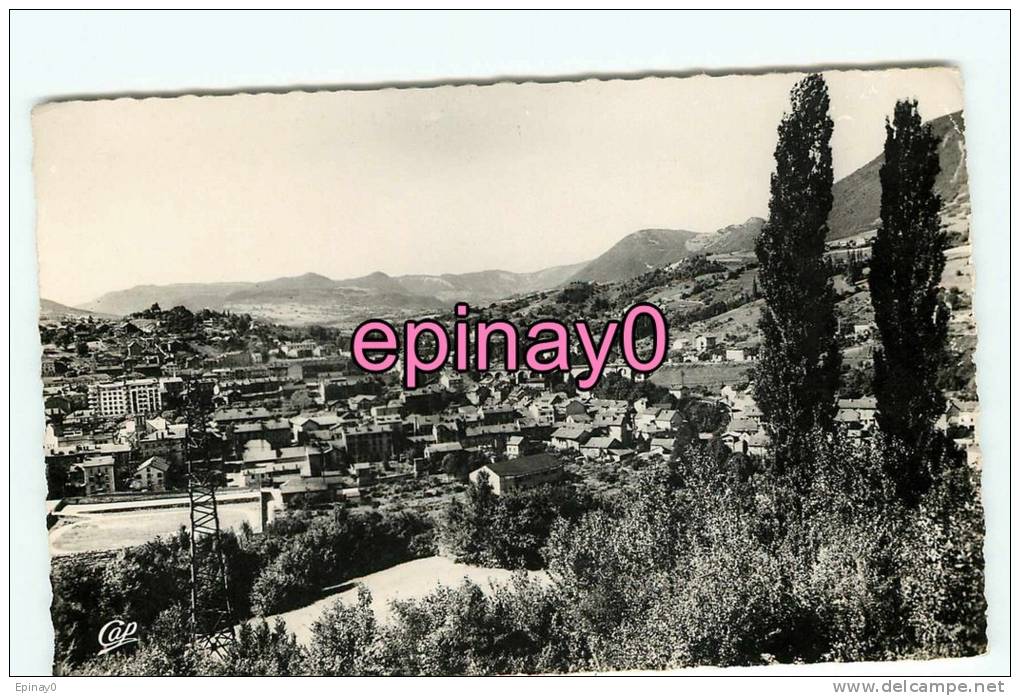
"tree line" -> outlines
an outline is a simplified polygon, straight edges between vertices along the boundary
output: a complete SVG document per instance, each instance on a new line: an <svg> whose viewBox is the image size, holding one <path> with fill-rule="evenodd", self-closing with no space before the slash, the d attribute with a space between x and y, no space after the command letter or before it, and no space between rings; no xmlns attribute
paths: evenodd
<svg viewBox="0 0 1020 696"><path fill-rule="evenodd" d="M768 218L756 243L759 266L758 283L765 301L760 324L762 344L754 381L755 397L764 416L773 446L772 459L779 471L803 469L812 452L815 438L833 436L842 361L838 338L833 285L824 257L833 182L828 88L821 74L805 77L791 92L791 108L779 126ZM880 225L873 242L869 286L879 340L875 353L873 379L879 428L892 445L883 460L900 496L908 504L916 504L939 475L937 464L952 447L935 427L946 406L938 381L939 370L945 363L949 309L941 299L939 284L945 265L945 234L939 219L941 200L935 189L939 140L921 118L916 100L903 100L896 103L891 121L887 120L881 183ZM794 479L806 484L803 472Z"/></svg>

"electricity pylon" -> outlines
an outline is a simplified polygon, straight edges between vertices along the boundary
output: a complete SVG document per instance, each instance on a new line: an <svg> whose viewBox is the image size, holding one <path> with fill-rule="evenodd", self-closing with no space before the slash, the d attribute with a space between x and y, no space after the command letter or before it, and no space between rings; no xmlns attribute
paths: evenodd
<svg viewBox="0 0 1020 696"><path fill-rule="evenodd" d="M230 607L228 581L219 525L216 494L220 473L210 462L210 434L207 429L211 408L211 399L201 392L197 380L189 378L186 383L185 401L188 427L186 450L190 520L190 584L192 644L220 658L235 641L234 618Z"/></svg>

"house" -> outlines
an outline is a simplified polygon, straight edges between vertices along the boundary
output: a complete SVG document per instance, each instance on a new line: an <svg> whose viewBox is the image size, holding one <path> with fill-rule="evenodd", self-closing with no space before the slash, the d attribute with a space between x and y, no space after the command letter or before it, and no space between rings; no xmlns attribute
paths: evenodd
<svg viewBox="0 0 1020 696"><path fill-rule="evenodd" d="M754 456L765 456L770 445L770 438L763 429L757 432L749 435L743 439L745 452L746 454Z"/></svg>
<svg viewBox="0 0 1020 696"><path fill-rule="evenodd" d="M487 405L479 409L479 414L482 420L485 425L492 425L513 423L519 415L515 408L508 406Z"/></svg>
<svg viewBox="0 0 1020 696"><path fill-rule="evenodd" d="M750 388L744 391L739 391L728 385L721 389L722 403L729 407L731 414L734 418L748 419L760 424L763 417L763 415L752 394Z"/></svg>
<svg viewBox="0 0 1020 696"><path fill-rule="evenodd" d="M577 416L587 416L588 412L587 407L581 402L577 400L571 400L564 408L564 413L566 417Z"/></svg>
<svg viewBox="0 0 1020 696"><path fill-rule="evenodd" d="M662 454L660 455L668 456L672 454L675 448L676 440L672 438L653 438L650 443L650 447L649 452L653 454Z"/></svg>
<svg viewBox="0 0 1020 696"><path fill-rule="evenodd" d="M391 426L365 425L361 426L343 426L339 428L343 445L351 462L386 461L396 452L396 444L394 440L394 432Z"/></svg>
<svg viewBox="0 0 1020 696"><path fill-rule="evenodd" d="M166 479L167 473L170 467L170 463L161 457L155 456L147 459L140 464L136 470L134 476L134 482L136 487L142 490L156 491L158 492L166 490Z"/></svg>
<svg viewBox="0 0 1020 696"><path fill-rule="evenodd" d="M368 462L358 462L351 465L350 470L351 474L356 478L358 486L362 487L370 485L375 481L376 475L376 471L373 465Z"/></svg>
<svg viewBox="0 0 1020 696"><path fill-rule="evenodd" d="M566 423L574 425L587 425L592 423L594 419L586 413L582 413L580 414L573 414L566 417Z"/></svg>
<svg viewBox="0 0 1020 696"><path fill-rule="evenodd" d="M337 475L328 479L324 477L308 478L292 478L281 482L278 490L285 509L294 505L296 498L300 498L304 503L315 502L331 502L335 497L334 491L338 488L341 481Z"/></svg>
<svg viewBox="0 0 1020 696"><path fill-rule="evenodd" d="M402 412L402 403L398 400L394 400L385 405L376 405L371 407L370 412L374 424L378 426L399 426L402 422L403 417Z"/></svg>
<svg viewBox="0 0 1020 696"><path fill-rule="evenodd" d="M590 431L586 428L575 426L564 426L557 429L551 436L551 444L555 449L562 450L572 450L579 451L582 444L588 440L590 436Z"/></svg>
<svg viewBox="0 0 1020 696"><path fill-rule="evenodd" d="M284 343L280 345L280 350L286 357L295 358L311 357L317 354L321 354L316 343L311 340L289 343Z"/></svg>
<svg viewBox="0 0 1020 696"><path fill-rule="evenodd" d="M612 410L606 410L597 414L592 423L593 428L605 431L609 437L613 438L624 444L628 444L630 440L630 416L624 412Z"/></svg>
<svg viewBox="0 0 1020 696"><path fill-rule="evenodd" d="M242 467L243 485L250 487L261 487L271 485L290 478L320 476L332 455L331 448L292 447L274 448L267 441L253 440L246 444L242 459Z"/></svg>
<svg viewBox="0 0 1020 696"><path fill-rule="evenodd" d="M449 400L449 395L441 384L434 382L420 387L412 391L401 390L399 397L405 413L428 414L442 409Z"/></svg>
<svg viewBox="0 0 1020 696"><path fill-rule="evenodd" d="M663 431L673 431L680 427L684 420L680 412L672 409L665 409L658 411L654 418L654 423L657 429Z"/></svg>
<svg viewBox="0 0 1020 696"><path fill-rule="evenodd" d="M838 412L852 412L856 417L856 421L860 423L862 428L869 429L875 424L875 419L877 408L877 400L873 397L864 397L856 399L839 399L837 403ZM844 419L848 418L850 414L844 414Z"/></svg>
<svg viewBox="0 0 1020 696"><path fill-rule="evenodd" d="M555 421L555 409L552 401L541 399L537 399L531 403L528 409L531 416L539 425L546 426L551 426Z"/></svg>
<svg viewBox="0 0 1020 696"><path fill-rule="evenodd" d="M848 435L852 437L859 437L863 434L864 428L859 414L856 410L850 409L838 409L834 419L835 424L844 427Z"/></svg>
<svg viewBox="0 0 1020 696"><path fill-rule="evenodd" d="M296 416L289 419L293 435L293 440L300 443L304 443L308 438L308 434L317 430L327 430L341 425L342 419L334 413L319 414Z"/></svg>
<svg viewBox="0 0 1020 696"><path fill-rule="evenodd" d="M855 324L853 327L853 334L855 339L866 340L871 338L874 328L873 324Z"/></svg>
<svg viewBox="0 0 1020 696"><path fill-rule="evenodd" d="M445 371L440 377L439 382L445 389L451 392L460 392L463 388L464 382L462 374L452 371Z"/></svg>
<svg viewBox="0 0 1020 696"><path fill-rule="evenodd" d="M539 452L542 448L541 444L520 435L515 435L508 439L506 445L506 455L511 458L516 458Z"/></svg>
<svg viewBox="0 0 1020 696"><path fill-rule="evenodd" d="M656 422L657 411L653 409L637 413L634 418L634 427L637 432L643 436L648 437L654 436L659 433L660 429Z"/></svg>
<svg viewBox="0 0 1020 696"><path fill-rule="evenodd" d="M222 432L223 428L229 425L235 425L241 423L252 423L270 419L272 414L265 407L257 407L248 409L238 408L226 408L218 410L213 414L212 420L216 428Z"/></svg>
<svg viewBox="0 0 1020 696"><path fill-rule="evenodd" d="M113 456L105 455L88 457L75 466L83 472L83 488L85 496L92 496L112 493L116 492L115 471L115 461Z"/></svg>
<svg viewBox="0 0 1020 696"><path fill-rule="evenodd" d="M376 401L378 397L374 395L366 394L358 394L347 399L347 407L352 411L356 412L361 410L370 408Z"/></svg>
<svg viewBox="0 0 1020 696"><path fill-rule="evenodd" d="M424 456L435 464L448 454L457 453L464 451L463 445L459 442L443 442L427 445L424 451Z"/></svg>
<svg viewBox="0 0 1020 696"><path fill-rule="evenodd" d="M487 386L478 386L466 392L466 397L469 402L474 405L480 405L486 402L489 398L492 392Z"/></svg>
<svg viewBox="0 0 1020 696"><path fill-rule="evenodd" d="M731 348L725 350L725 360L729 362L743 362L747 361L747 354L744 349Z"/></svg>
<svg viewBox="0 0 1020 696"><path fill-rule="evenodd" d="M519 428L515 423L502 424L466 426L460 441L465 447L473 448L482 447L489 447L495 450L503 450L508 439L512 436L519 435Z"/></svg>
<svg viewBox="0 0 1020 696"><path fill-rule="evenodd" d="M978 413L978 402L964 401L948 400L945 417L948 425L971 429L975 429Z"/></svg>
<svg viewBox="0 0 1020 696"><path fill-rule="evenodd" d="M562 477L563 465L559 460L549 454L536 454L512 459L508 461L485 465L470 473L469 479L477 485L484 477L492 488L494 494L499 495L530 489L548 483L557 481Z"/></svg>
<svg viewBox="0 0 1020 696"><path fill-rule="evenodd" d="M713 348L717 345L717 337L709 335L699 335L695 340L695 348L699 353L703 353Z"/></svg>
<svg viewBox="0 0 1020 696"><path fill-rule="evenodd" d="M620 441L613 437L593 437L588 440L580 449L583 456L588 459L600 459L609 458L611 450L620 450L624 449Z"/></svg>
<svg viewBox="0 0 1020 696"><path fill-rule="evenodd" d="M172 464L181 465L185 461L186 443L186 425L182 424L170 425L167 429L154 431L136 439L135 446L140 457L146 459L157 456L167 460Z"/></svg>
<svg viewBox="0 0 1020 696"><path fill-rule="evenodd" d="M263 440L268 442L274 447L283 447L289 445L292 440L292 432L290 423L282 419L273 419L256 423L243 423L234 427L230 433L229 438L236 452L240 452L247 442L254 440Z"/></svg>

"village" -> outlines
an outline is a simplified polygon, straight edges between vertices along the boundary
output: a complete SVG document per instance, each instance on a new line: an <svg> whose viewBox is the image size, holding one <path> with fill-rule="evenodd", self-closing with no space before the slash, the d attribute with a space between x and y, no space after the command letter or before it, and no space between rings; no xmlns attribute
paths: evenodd
<svg viewBox="0 0 1020 696"><path fill-rule="evenodd" d="M66 318L44 325L43 381L46 416L45 453L51 526L56 530L80 521L82 509L96 519L105 512L160 510L186 505L187 433L183 396L186 385L207 391L212 403L207 425L217 444L213 463L222 473L224 504L259 501L259 513L248 520L259 529L290 509L328 509L336 505L368 509L415 507L431 513L484 473L497 496L565 479L609 495L627 482L627 473L653 457L670 457L676 448L695 443L750 457L762 456L770 443L749 383L756 349L728 345L724 336L704 334L673 338L664 368L650 375L634 372L624 361L613 361L591 391L578 388L576 377L588 368L579 364L568 373L517 371L458 372L448 365L414 391L401 387L400 364L384 374L367 374L354 364L339 332L279 330L245 316L155 308L124 319ZM975 435L976 403L952 397L940 424L978 465ZM869 438L876 429L873 397L841 398L836 420L851 438ZM101 526L83 546L65 550L103 550L107 544ZM850 326L848 340L869 341L869 326ZM698 382L697 373L716 369L716 380ZM157 525L150 532L169 532Z"/></svg>

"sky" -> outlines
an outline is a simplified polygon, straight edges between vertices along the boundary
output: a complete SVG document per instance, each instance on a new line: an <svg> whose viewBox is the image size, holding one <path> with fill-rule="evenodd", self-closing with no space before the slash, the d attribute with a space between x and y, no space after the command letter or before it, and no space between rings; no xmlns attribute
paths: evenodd
<svg viewBox="0 0 1020 696"><path fill-rule="evenodd" d="M41 297L67 304L83 304L106 292L144 284L264 280L313 272L338 279L382 271L391 275L456 273L495 269L523 272L593 259L629 233L648 227L707 232L757 216L766 217L777 125L789 104L789 90L804 74L783 73L751 76L650 78L274 94L102 100L44 104L33 111L34 162ZM830 90L834 171L837 181L881 153L884 123L898 98L915 97L926 120L963 108L960 73L948 68L824 72Z"/></svg>

